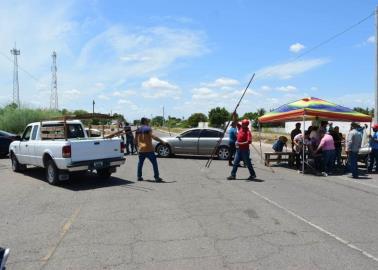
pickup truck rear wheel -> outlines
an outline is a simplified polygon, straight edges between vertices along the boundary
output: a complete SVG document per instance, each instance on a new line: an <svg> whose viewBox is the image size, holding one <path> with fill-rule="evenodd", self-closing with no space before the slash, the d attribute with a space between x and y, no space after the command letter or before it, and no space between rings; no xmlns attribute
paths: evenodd
<svg viewBox="0 0 378 270"><path fill-rule="evenodd" d="M22 164L19 163L16 156L12 153L11 155L12 169L15 172L20 172L26 169L26 166Z"/></svg>
<svg viewBox="0 0 378 270"><path fill-rule="evenodd" d="M46 178L49 184L54 185L55 185L58 183L59 179L59 175L58 170L53 160L49 159L46 163Z"/></svg>
<svg viewBox="0 0 378 270"><path fill-rule="evenodd" d="M96 170L98 176L104 179L108 179L110 178L112 173L110 169L98 169L100 170Z"/></svg>

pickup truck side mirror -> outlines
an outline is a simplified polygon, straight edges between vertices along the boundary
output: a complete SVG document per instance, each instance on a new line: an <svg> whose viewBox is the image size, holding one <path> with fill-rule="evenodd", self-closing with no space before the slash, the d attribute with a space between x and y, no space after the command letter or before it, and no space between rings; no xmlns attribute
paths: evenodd
<svg viewBox="0 0 378 270"><path fill-rule="evenodd" d="M18 135L13 138L17 141L21 141L21 136Z"/></svg>
<svg viewBox="0 0 378 270"><path fill-rule="evenodd" d="M175 137L178 139L181 140L181 136L179 135Z"/></svg>

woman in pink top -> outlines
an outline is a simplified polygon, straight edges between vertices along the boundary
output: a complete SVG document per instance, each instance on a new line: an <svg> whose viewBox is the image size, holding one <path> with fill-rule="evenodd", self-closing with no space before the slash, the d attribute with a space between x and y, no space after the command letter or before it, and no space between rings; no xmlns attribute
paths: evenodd
<svg viewBox="0 0 378 270"><path fill-rule="evenodd" d="M336 153L335 150L334 141L332 136L328 134L326 134L324 130L320 130L319 133L321 139L318 147L316 151L315 150L315 154L321 150L322 150L323 168L323 173L322 171L323 176L326 176L332 172L334 166Z"/></svg>

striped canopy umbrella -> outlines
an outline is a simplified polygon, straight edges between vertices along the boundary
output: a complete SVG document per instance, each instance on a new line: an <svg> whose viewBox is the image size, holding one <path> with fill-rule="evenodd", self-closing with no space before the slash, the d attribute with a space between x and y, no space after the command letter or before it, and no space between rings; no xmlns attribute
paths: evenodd
<svg viewBox="0 0 378 270"><path fill-rule="evenodd" d="M338 121L371 122L372 117L352 110L352 109L341 106L334 103L317 98L313 97L309 97L298 100L294 102L283 105L272 111L265 114L258 119L260 123L279 122L291 121L308 120L320 119Z"/></svg>

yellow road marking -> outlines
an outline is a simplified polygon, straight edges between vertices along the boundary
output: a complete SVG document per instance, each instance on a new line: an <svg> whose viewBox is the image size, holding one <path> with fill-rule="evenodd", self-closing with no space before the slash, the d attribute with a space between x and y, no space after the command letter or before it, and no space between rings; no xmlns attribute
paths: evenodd
<svg viewBox="0 0 378 270"><path fill-rule="evenodd" d="M44 262L42 268L40 269L43 269L45 265L46 265L48 261L54 254L56 250L60 244L72 225L76 219L80 211L80 208L77 208L74 213L73 213L69 219L63 226L60 232L60 237L57 243L52 247L51 248L46 256L41 259Z"/></svg>

